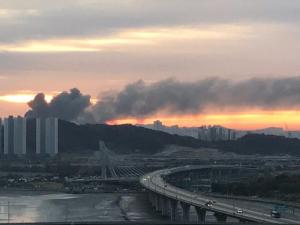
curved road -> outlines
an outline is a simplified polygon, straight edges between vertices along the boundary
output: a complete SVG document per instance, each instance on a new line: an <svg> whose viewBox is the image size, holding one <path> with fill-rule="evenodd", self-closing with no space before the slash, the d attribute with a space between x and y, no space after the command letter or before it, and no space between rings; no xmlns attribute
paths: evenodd
<svg viewBox="0 0 300 225"><path fill-rule="evenodd" d="M224 167L225 166L184 166L186 167L181 167L169 169L159 170L145 175L141 177L140 182L145 188L150 190L154 192L185 203L203 208L204 208L210 211L222 213L235 218L243 219L255 222L263 222L281 224L300 224L300 218L290 219L292 218L275 218L271 217L269 213L264 212L263 207L255 209L251 208L247 208L247 205L238 208L243 208L244 213L240 214L236 214L236 208L232 204L232 200L222 200L222 202L217 201L210 208L204 204L213 198L200 194L196 194L192 192L176 187L165 182L161 176L166 175L176 172L197 169Z"/></svg>

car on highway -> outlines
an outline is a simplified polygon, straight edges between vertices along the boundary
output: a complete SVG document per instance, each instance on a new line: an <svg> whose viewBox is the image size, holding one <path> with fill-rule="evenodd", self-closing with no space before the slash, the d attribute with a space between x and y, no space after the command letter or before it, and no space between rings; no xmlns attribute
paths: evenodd
<svg viewBox="0 0 300 225"><path fill-rule="evenodd" d="M276 210L272 210L271 213L271 217L277 218L281 218L281 216L280 212L279 212Z"/></svg>
<svg viewBox="0 0 300 225"><path fill-rule="evenodd" d="M213 202L211 201L207 201L205 204L205 206L212 207L213 206Z"/></svg>
<svg viewBox="0 0 300 225"><path fill-rule="evenodd" d="M243 210L239 208L237 208L236 211L237 214L243 214Z"/></svg>

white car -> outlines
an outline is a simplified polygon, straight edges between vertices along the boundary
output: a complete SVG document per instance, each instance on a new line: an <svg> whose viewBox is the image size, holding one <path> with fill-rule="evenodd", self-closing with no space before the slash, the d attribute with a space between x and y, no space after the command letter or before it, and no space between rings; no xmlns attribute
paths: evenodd
<svg viewBox="0 0 300 225"><path fill-rule="evenodd" d="M236 211L237 214L243 214L243 210L239 208L237 208Z"/></svg>
<svg viewBox="0 0 300 225"><path fill-rule="evenodd" d="M212 202L210 201L209 201L205 203L206 206L211 207L213 206Z"/></svg>

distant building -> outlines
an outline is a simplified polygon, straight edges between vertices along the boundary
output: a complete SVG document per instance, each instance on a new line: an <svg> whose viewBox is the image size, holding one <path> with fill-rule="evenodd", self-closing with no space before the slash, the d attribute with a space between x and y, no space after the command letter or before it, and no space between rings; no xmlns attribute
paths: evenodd
<svg viewBox="0 0 300 225"><path fill-rule="evenodd" d="M4 148L3 141L4 143L3 133L4 129L3 131L3 122L1 118L0 119L0 154L3 154Z"/></svg>
<svg viewBox="0 0 300 225"><path fill-rule="evenodd" d="M216 129L218 130L217 140L227 140L226 136L225 135L225 134L227 130L227 129L224 128L220 126Z"/></svg>
<svg viewBox="0 0 300 225"><path fill-rule="evenodd" d="M40 154L42 155L46 154L46 119L44 118L37 118L36 121L36 154Z"/></svg>
<svg viewBox="0 0 300 225"><path fill-rule="evenodd" d="M27 132L26 127L26 118L23 118L19 116L13 119L14 123L14 134L13 138L14 142L14 149L13 153L16 155L25 155L26 153L26 136Z"/></svg>
<svg viewBox="0 0 300 225"><path fill-rule="evenodd" d="M4 155L25 155L26 153L26 119L22 117L18 117L9 116L9 117L4 119L3 140L3 147L4 145L3 151ZM2 145L2 140L1 142L1 147ZM1 132L2 134L2 129L1 128ZM2 135L1 136L1 141L2 139Z"/></svg>
<svg viewBox="0 0 300 225"><path fill-rule="evenodd" d="M236 138L236 131L234 130L225 128L221 126L214 125L212 126L203 126L199 127L198 134L198 139L205 141L220 141L235 140Z"/></svg>
<svg viewBox="0 0 300 225"><path fill-rule="evenodd" d="M161 121L157 120L153 122L153 129L156 130L162 131L164 128L164 126Z"/></svg>
<svg viewBox="0 0 300 225"><path fill-rule="evenodd" d="M163 131L167 133L180 135L181 136L188 136L196 138L205 141L210 141L231 140L235 140L236 138L236 131L222 127L222 126L215 125L211 126L211 125L207 126L195 127L179 127L178 125L168 126L164 126L162 122L158 120L157 120L152 123L153 124L143 125L138 125L140 126L155 130Z"/></svg>
<svg viewBox="0 0 300 225"><path fill-rule="evenodd" d="M216 126L212 126L212 128L210 125L208 132L209 136L208 140L211 141L217 141L217 127Z"/></svg>
<svg viewBox="0 0 300 225"><path fill-rule="evenodd" d="M230 140L236 140L237 138L237 132L234 130L231 131Z"/></svg>
<svg viewBox="0 0 300 225"><path fill-rule="evenodd" d="M46 154L52 156L56 155L58 152L58 119L56 118L37 118L36 121L36 153L39 154L44 155Z"/></svg>
<svg viewBox="0 0 300 225"><path fill-rule="evenodd" d="M208 134L206 126L201 126L203 127L199 127L198 130L198 139L205 141L208 141Z"/></svg>
<svg viewBox="0 0 300 225"><path fill-rule="evenodd" d="M53 156L57 154L58 152L58 118L46 118L45 123L45 151L47 155Z"/></svg>
<svg viewBox="0 0 300 225"><path fill-rule="evenodd" d="M13 155L14 149L14 120L13 116L9 116L9 117L4 119L4 154L7 155Z"/></svg>

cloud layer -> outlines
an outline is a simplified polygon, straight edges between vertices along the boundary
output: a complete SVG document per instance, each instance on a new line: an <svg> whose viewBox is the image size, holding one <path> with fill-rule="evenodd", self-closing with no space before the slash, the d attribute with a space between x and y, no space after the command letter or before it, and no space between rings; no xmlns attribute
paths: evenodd
<svg viewBox="0 0 300 225"><path fill-rule="evenodd" d="M102 123L116 119L129 118L144 118L162 112L169 115L199 114L208 109L249 109L254 107L264 110L281 110L300 109L300 77L291 77L282 79L266 79L256 78L240 81L235 81L217 78L206 79L191 83L187 82L182 82L172 79L164 80L150 84L140 81L128 85L122 90L116 93L102 93L102 98L94 105L90 107L90 97L82 94L76 89L72 89L70 93L64 92L55 97L48 105L44 99L43 94L38 94L34 100L28 104L32 109L26 115L31 117L48 116L56 116L63 119L72 120L76 120L82 122L95 122Z"/></svg>
<svg viewBox="0 0 300 225"><path fill-rule="evenodd" d="M76 0L52 1L30 0L23 1L17 0L0 0L0 75L8 78L0 81L0 89L2 95L22 89L26 81L26 89L37 90L37 86L46 92L66 90L70 87L76 87L95 96L98 90L123 87L127 83L140 79L147 80L157 80L169 77L175 77L180 80L194 81L210 76L230 77L271 76L287 76L291 74L300 74L299 58L300 54L300 13L300 2L295 0L286 1L278 0L253 0L249 1L231 0L150 0ZM119 81L109 85L110 80ZM49 81L55 85L49 86Z"/></svg>
<svg viewBox="0 0 300 225"><path fill-rule="evenodd" d="M94 35L108 35L126 29L159 26L182 26L199 24L241 23L245 22L282 23L300 23L300 17L298 12L300 5L298 1L266 0L262 1L258 0L247 1L231 0L190 0L182 2L181 0L167 0L163 1L157 0L130 0L126 1L120 0L113 0L89 1L85 0L71 1L59 1L51 2L31 0L26 1L26 5L16 0L0 1L0 22L0 42L13 42L23 40L45 39L63 37Z"/></svg>

